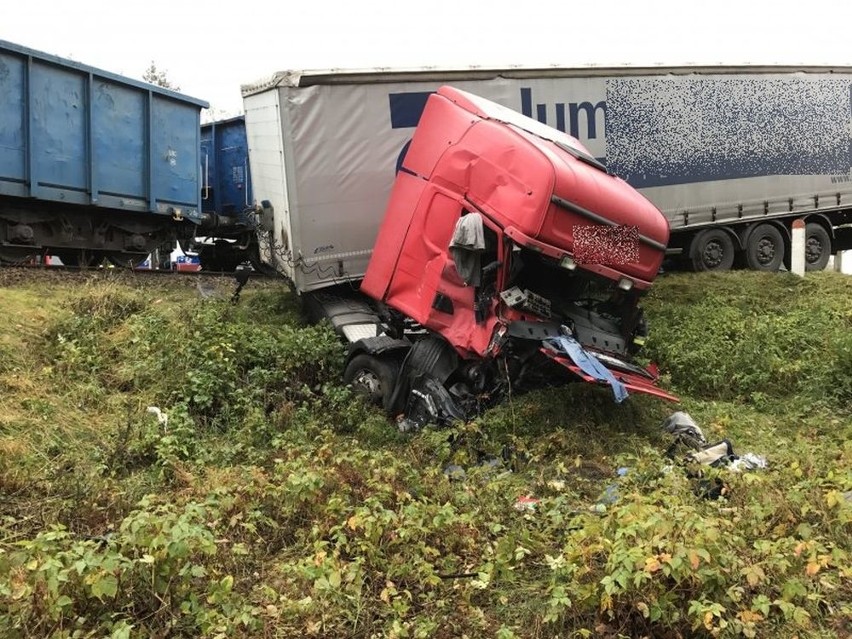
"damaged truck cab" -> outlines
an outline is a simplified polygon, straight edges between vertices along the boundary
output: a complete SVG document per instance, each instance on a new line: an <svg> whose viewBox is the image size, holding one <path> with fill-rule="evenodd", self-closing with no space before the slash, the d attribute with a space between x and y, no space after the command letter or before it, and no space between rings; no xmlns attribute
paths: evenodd
<svg viewBox="0 0 852 639"><path fill-rule="evenodd" d="M573 377L610 386L618 402L631 390L674 400L655 385L656 373L631 363L647 332L638 299L650 287L664 257L669 234L668 221L651 203L621 179L609 174L574 138L489 101L450 87L443 87L430 96L399 171L360 291L380 304L384 328L381 335L354 343L350 351L346 380L373 394L390 413L402 413L416 425L466 418L512 390L536 388Z"/></svg>

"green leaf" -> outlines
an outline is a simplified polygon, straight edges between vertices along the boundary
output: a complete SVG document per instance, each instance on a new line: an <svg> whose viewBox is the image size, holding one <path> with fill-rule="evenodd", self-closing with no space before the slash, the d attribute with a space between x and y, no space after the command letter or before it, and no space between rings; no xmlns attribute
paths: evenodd
<svg viewBox="0 0 852 639"><path fill-rule="evenodd" d="M117 593L118 583L116 576L108 573L103 573L96 578L91 585L92 594L99 599L103 599L104 596L114 599Z"/></svg>
<svg viewBox="0 0 852 639"><path fill-rule="evenodd" d="M113 629L110 635L110 639L130 639L131 633L133 625L127 623L126 621L122 620L113 626Z"/></svg>
<svg viewBox="0 0 852 639"><path fill-rule="evenodd" d="M332 571L328 577L328 582L331 587L335 589L339 588L341 584L341 575L339 571L335 570L336 571Z"/></svg>

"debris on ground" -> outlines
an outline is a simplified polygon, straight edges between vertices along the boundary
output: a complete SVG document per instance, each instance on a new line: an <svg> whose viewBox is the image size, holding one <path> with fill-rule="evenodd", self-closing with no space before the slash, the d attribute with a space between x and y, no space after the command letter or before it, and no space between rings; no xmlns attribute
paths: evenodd
<svg viewBox="0 0 852 639"><path fill-rule="evenodd" d="M708 444L703 432L687 412L677 411L668 417L663 423L661 428L675 438L665 454L673 460L679 457L681 462L694 467L687 470L687 477L695 481L694 490L696 495L708 499L716 499L727 494L729 489L726 483L720 478L706 479L702 471L693 466L724 467L735 472L763 469L767 468L767 461L765 457L753 453L735 454L731 441L727 439Z"/></svg>
<svg viewBox="0 0 852 639"><path fill-rule="evenodd" d="M156 416L158 424L162 426L165 433L168 429L168 423L169 419L167 414L162 411L159 407L153 406L148 406L145 412Z"/></svg>
<svg viewBox="0 0 852 639"><path fill-rule="evenodd" d="M514 505L514 508L519 511L534 511L541 500L533 497L531 495L519 496Z"/></svg>
<svg viewBox="0 0 852 639"><path fill-rule="evenodd" d="M605 489L603 493L596 503L596 506L603 506L604 508L608 505L614 504L619 498L618 487L618 483L610 483ZM625 467L621 467L617 469L616 474L618 479L625 477L629 473L629 468Z"/></svg>
<svg viewBox="0 0 852 639"><path fill-rule="evenodd" d="M767 460L762 456L752 453L747 453L741 456L734 453L733 446L729 439L723 439L714 443L708 443L703 432L687 412L677 411L668 417L661 426L662 430L672 435L675 439L666 452L666 456L675 459L684 449L688 451L685 456L686 461L715 467L726 466L733 471L763 469L767 467Z"/></svg>

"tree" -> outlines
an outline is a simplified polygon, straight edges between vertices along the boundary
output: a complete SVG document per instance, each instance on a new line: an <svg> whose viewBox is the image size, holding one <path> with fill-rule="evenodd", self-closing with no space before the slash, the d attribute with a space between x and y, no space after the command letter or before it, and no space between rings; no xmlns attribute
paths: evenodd
<svg viewBox="0 0 852 639"><path fill-rule="evenodd" d="M158 69L153 59L150 65L142 75L142 79L146 82L174 91L180 91L180 87L170 81L167 76L167 71Z"/></svg>

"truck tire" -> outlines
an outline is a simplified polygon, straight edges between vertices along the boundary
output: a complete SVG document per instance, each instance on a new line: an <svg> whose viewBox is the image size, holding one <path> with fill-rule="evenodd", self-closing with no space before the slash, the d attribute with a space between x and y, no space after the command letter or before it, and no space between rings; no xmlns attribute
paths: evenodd
<svg viewBox="0 0 852 639"><path fill-rule="evenodd" d="M815 223L807 223L806 228L806 271L817 271L825 269L832 251L832 242L829 234L822 225Z"/></svg>
<svg viewBox="0 0 852 639"><path fill-rule="evenodd" d="M690 245L690 260L694 271L727 271L733 266L735 250L732 239L723 229L708 229L699 233L692 241Z"/></svg>
<svg viewBox="0 0 852 639"><path fill-rule="evenodd" d="M361 353L352 358L345 369L343 377L344 382L352 387L354 391L362 395L371 403L382 408L387 412L390 407L390 402L399 372L398 364L394 361L365 353Z"/></svg>
<svg viewBox="0 0 852 639"><path fill-rule="evenodd" d="M749 234L745 252L746 264L749 269L759 271L778 271L784 262L785 252L785 245L783 237L778 228L771 224L759 224Z"/></svg>

